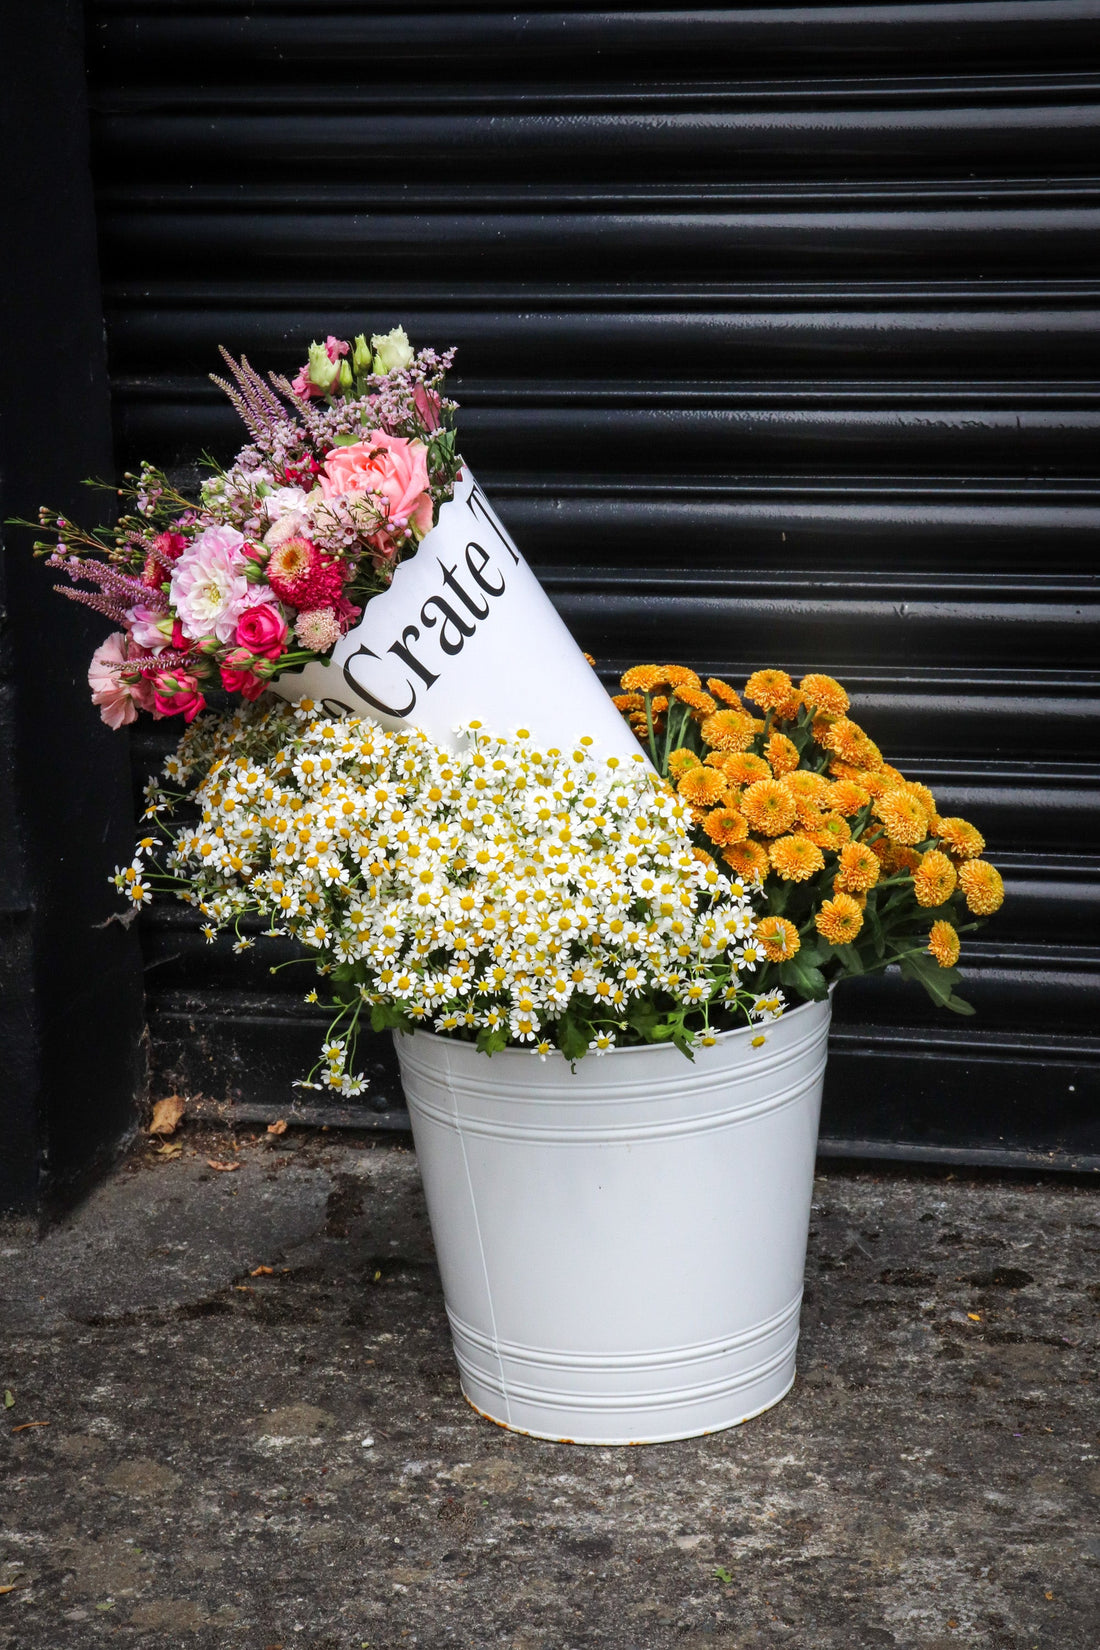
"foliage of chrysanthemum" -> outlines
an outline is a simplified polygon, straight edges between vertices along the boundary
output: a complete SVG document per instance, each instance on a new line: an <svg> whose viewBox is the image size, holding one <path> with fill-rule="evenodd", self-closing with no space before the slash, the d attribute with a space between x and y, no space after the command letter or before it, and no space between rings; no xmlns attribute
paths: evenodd
<svg viewBox="0 0 1100 1650"><path fill-rule="evenodd" d="M764 913L755 933L767 960L756 980L763 987L780 984L801 999L820 999L837 978L898 965L905 976L919 980L937 1003L963 1013L972 1011L956 993L959 932L971 931L1003 902L1003 882L994 867L980 857L985 845L981 833L964 819L940 816L933 793L885 761L876 743L852 717L849 694L824 673L808 674L797 684L782 670L764 669L752 673L740 692L717 677L706 678L706 693L720 708L713 710L691 693L675 692L672 701L656 697L654 689L683 681L679 666L635 666L622 681L633 688L631 723L659 773L667 774L690 807L696 843L744 882L760 886Z"/></svg>
<svg viewBox="0 0 1100 1650"><path fill-rule="evenodd" d="M775 1004L756 1006L753 897L692 845L690 807L642 761L599 760L583 737L569 753L537 749L526 734L500 740L472 725L461 756L442 750L417 731L391 734L366 719L328 719L304 702L195 722L151 796L150 811L160 819L184 799L197 817L165 828L166 854L160 863L154 837L145 839L132 866L116 873L116 884L137 906L146 900L158 866L206 919L208 939L227 926L256 917L313 957L341 1004L314 1085L357 1094L363 1083L348 1067L357 1026L410 1030L418 1025L471 1041L487 1052L520 1045L544 1056L557 1048L570 1060L622 1044L673 1041L686 1052L736 1024L773 1017Z"/></svg>

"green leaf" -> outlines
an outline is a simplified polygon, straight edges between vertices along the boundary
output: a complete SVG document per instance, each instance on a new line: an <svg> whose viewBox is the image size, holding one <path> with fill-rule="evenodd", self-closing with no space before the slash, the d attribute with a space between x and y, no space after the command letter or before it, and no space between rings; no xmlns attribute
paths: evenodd
<svg viewBox="0 0 1100 1650"><path fill-rule="evenodd" d="M557 1023L556 1038L558 1045L565 1057L572 1062L582 1058L587 1052L590 1039L588 1032L590 1028L581 1025L574 1016L567 1012Z"/></svg>
<svg viewBox="0 0 1100 1650"><path fill-rule="evenodd" d="M500 1026L493 1029L483 1028L479 1031L476 1043L478 1051L489 1056L506 1048L508 1043L508 1031L506 1026Z"/></svg>
<svg viewBox="0 0 1100 1650"><path fill-rule="evenodd" d="M334 445L340 447L353 445L358 443L361 439L361 435L353 432L338 433L334 438Z"/></svg>
<svg viewBox="0 0 1100 1650"><path fill-rule="evenodd" d="M3 1404L6 1409L10 1409L14 1406L16 1401L14 1394L10 1389L5 1389L3 1396Z"/></svg>
<svg viewBox="0 0 1100 1650"><path fill-rule="evenodd" d="M726 1585L733 1583L734 1577L727 1567L719 1566L714 1570L714 1578Z"/></svg>
<svg viewBox="0 0 1100 1650"><path fill-rule="evenodd" d="M974 1007L957 995L954 989L962 980L957 968L941 968L930 954L920 953L902 959L899 965L902 977L918 981L937 1005L963 1015L969 1015L975 1012Z"/></svg>
<svg viewBox="0 0 1100 1650"><path fill-rule="evenodd" d="M856 948L851 944L844 944L832 948L835 955L846 972L853 975L859 975L865 971L863 963Z"/></svg>
<svg viewBox="0 0 1100 1650"><path fill-rule="evenodd" d="M778 976L780 984L810 1000L821 1001L827 996L827 983L821 970L814 965L804 963L801 954L779 965Z"/></svg>

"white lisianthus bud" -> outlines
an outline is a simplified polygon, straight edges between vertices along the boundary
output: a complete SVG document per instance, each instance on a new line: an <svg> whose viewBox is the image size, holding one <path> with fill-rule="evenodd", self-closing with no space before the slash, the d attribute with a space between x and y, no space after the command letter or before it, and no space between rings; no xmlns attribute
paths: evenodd
<svg viewBox="0 0 1100 1650"><path fill-rule="evenodd" d="M387 373L408 368L414 360L414 353L403 327L395 327L387 335L372 335L371 344L374 355L374 370L378 373Z"/></svg>

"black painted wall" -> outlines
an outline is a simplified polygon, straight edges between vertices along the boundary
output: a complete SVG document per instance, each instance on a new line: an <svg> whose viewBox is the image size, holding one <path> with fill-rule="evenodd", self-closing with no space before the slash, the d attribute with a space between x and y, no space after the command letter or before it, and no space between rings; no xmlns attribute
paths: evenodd
<svg viewBox="0 0 1100 1650"><path fill-rule="evenodd" d="M31 533L4 527L0 599L0 1213L57 1210L79 1194L133 1128L144 1079L141 959L136 935L115 923L99 927L118 907L106 874L132 854L128 743L104 729L88 698L86 663L103 632L102 621L51 594L51 577L30 556ZM66 0L36 0L33 7L5 8L0 28L4 123L4 336L0 362L0 518L34 515L41 501L75 514L89 506L78 481L85 475L111 476L113 453L88 149L82 9Z"/></svg>
<svg viewBox="0 0 1100 1650"><path fill-rule="evenodd" d="M737 679L761 663L828 670L853 688L857 714L893 758L983 828L1010 887L1007 910L966 952L977 1022L946 1020L894 978L848 986L839 998L824 1129L826 1149L1100 1166L1096 1101L1098 950L1095 547L1100 519L1100 6L1090 0L625 9L270 1L93 0L89 7L94 157L118 460L171 456L184 468L203 447L227 454L239 432L205 377L223 340L265 364L293 368L308 337L405 323L415 340L458 344L462 447L580 639L608 669L654 654L687 658ZM143 926L159 1082L284 1108L313 1030L291 975L267 976L275 951L210 952L184 913L164 909ZM383 1069L374 1102L389 1117L398 1097ZM139 773L154 757L158 735L147 729L136 746Z"/></svg>

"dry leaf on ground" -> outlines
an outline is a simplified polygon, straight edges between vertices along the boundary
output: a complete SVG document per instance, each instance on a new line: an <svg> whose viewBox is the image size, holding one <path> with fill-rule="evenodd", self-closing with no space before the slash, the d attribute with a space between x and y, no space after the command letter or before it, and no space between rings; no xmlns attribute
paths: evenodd
<svg viewBox="0 0 1100 1650"><path fill-rule="evenodd" d="M233 1172L239 1170L242 1166L240 1162L227 1162L216 1160L207 1160L207 1165L212 1169L219 1172Z"/></svg>
<svg viewBox="0 0 1100 1650"><path fill-rule="evenodd" d="M157 1147L154 1155L163 1159L176 1159L182 1154L182 1143L178 1141L171 1141L165 1140Z"/></svg>
<svg viewBox="0 0 1100 1650"><path fill-rule="evenodd" d="M274 1268L268 1265L259 1265L251 1271L249 1275L254 1277L259 1276L271 1276L274 1272Z"/></svg>
<svg viewBox="0 0 1100 1650"><path fill-rule="evenodd" d="M185 1115L185 1102L180 1095L172 1095L156 1102L153 1111L153 1116L149 1131L150 1135L172 1135Z"/></svg>
<svg viewBox="0 0 1100 1650"><path fill-rule="evenodd" d="M288 1125L286 1119L280 1119L268 1125L266 1133L275 1136L282 1136L287 1130Z"/></svg>

